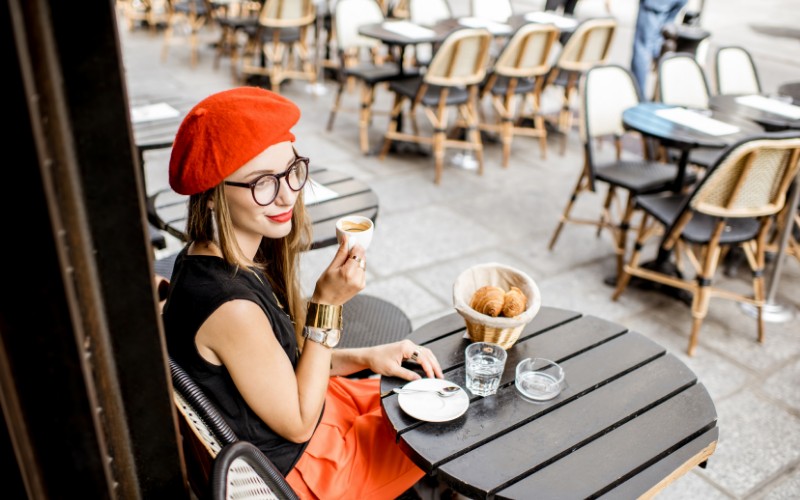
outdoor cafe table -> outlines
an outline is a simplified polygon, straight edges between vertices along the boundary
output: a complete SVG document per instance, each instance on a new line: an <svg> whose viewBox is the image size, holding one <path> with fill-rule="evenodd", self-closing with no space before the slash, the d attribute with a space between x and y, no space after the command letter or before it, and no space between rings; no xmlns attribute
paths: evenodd
<svg viewBox="0 0 800 500"><path fill-rule="evenodd" d="M487 397L470 396L467 411L455 420L433 423L412 418L403 412L394 393L382 397L382 408L402 449L427 474L437 476L458 492L470 498L634 498L655 493L696 465L704 465L715 449L719 431L715 406L707 391L692 370L662 346L625 326L578 312L543 306L509 351L498 393ZM464 349L468 344L463 317L453 313L424 325L410 334L409 339L432 350L441 363L446 380L465 388ZM514 385L516 363L528 357L542 357L558 362L566 373L566 387L554 400L535 403L524 398ZM382 395L406 382L400 379L384 377L381 382Z"/></svg>
<svg viewBox="0 0 800 500"><path fill-rule="evenodd" d="M404 61L405 50L409 46L425 44L436 44L442 42L447 35L460 28L471 27L485 27L498 39L508 38L514 31L527 22L538 22L526 20L526 14L515 14L509 18L508 23L496 23L483 21L470 17L444 19L429 27L417 25L406 20L387 20L381 23L367 24L359 27L358 31L360 35L380 40L384 44L394 53L396 61ZM550 13L538 12L531 14L533 19L540 17L543 21L549 20L558 26L563 36L573 32L578 23L577 18ZM401 63L400 70L406 70Z"/></svg>
<svg viewBox="0 0 800 500"><path fill-rule="evenodd" d="M750 135L763 132L762 127L747 119L715 110L703 110L710 114L711 118L739 128L736 132L720 135L710 134L689 126L680 124L659 115L659 111L679 107L657 102L643 102L623 111L623 124L627 129L637 131L645 136L658 140L664 147L672 147L680 150L680 157L678 163L678 171L673 190L678 191L685 185L684 181L691 151L696 148L713 148L722 149Z"/></svg>
<svg viewBox="0 0 800 500"><path fill-rule="evenodd" d="M752 95L745 96L735 95L716 95L709 98L709 108L728 114L740 116L748 119L760 125L767 131L776 131L790 129L800 129L800 115L791 116L768 110L762 109L742 103L742 99L769 99L768 96ZM798 106L792 107L791 100L789 103L778 101L774 104L778 106L788 106L790 110L800 110ZM771 100L762 101L769 106Z"/></svg>

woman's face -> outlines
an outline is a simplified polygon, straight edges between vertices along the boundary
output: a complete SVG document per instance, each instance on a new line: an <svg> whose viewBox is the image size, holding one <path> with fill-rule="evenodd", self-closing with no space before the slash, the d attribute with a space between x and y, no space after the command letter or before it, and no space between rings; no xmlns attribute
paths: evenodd
<svg viewBox="0 0 800 500"><path fill-rule="evenodd" d="M287 236L292 228L292 214L295 203L300 193L289 188L285 176L278 183L278 192L273 202L266 206L258 205L254 199L252 189L245 187L226 185L226 196L233 225L238 237L254 237L256 244L263 237L276 239ZM265 174L282 174L297 160L291 142L287 141L270 146L224 180L228 182L249 183Z"/></svg>

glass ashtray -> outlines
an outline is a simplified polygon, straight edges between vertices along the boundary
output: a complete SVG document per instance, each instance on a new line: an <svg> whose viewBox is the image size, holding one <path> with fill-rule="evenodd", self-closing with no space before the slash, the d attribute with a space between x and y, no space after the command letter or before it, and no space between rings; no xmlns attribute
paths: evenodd
<svg viewBox="0 0 800 500"><path fill-rule="evenodd" d="M546 401L555 398L565 388L565 375L563 369L556 363L550 360L542 358L526 358L518 363L516 368L515 385L522 395L529 399L536 401Z"/></svg>

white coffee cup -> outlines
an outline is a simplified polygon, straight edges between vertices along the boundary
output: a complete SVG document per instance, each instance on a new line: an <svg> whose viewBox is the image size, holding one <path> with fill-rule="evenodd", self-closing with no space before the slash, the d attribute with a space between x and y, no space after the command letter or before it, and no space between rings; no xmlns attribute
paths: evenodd
<svg viewBox="0 0 800 500"><path fill-rule="evenodd" d="M336 224L336 229L337 241L341 244L344 236L347 235L347 249L350 250L354 245L358 244L366 250L369 246L371 242L374 230L374 224L370 218L361 216L347 216L338 220Z"/></svg>

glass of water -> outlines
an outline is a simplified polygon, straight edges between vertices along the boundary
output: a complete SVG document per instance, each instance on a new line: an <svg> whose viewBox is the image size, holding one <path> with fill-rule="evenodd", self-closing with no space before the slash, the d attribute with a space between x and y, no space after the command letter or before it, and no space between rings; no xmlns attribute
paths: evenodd
<svg viewBox="0 0 800 500"><path fill-rule="evenodd" d="M504 370L507 354L506 350L498 344L486 342L473 342L465 350L466 380L466 388L475 395L484 396L496 394L501 377Z"/></svg>

